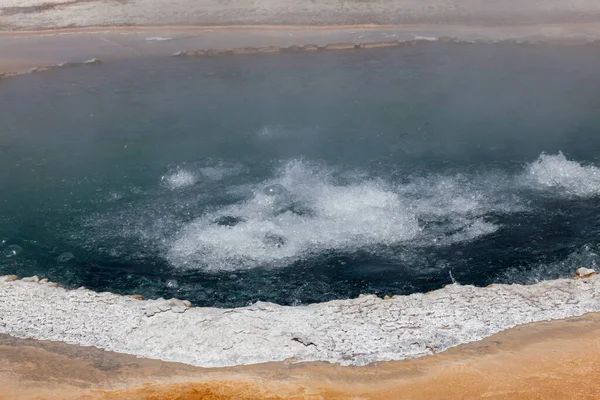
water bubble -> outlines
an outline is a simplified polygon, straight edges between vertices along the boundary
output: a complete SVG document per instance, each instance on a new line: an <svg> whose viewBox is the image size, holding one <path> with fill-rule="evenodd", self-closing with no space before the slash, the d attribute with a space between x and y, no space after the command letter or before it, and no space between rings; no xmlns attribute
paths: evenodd
<svg viewBox="0 0 600 400"><path fill-rule="evenodd" d="M240 217L228 216L223 216L216 218L214 221L215 224L223 226L227 226L232 227L242 222L244 222L244 219Z"/></svg>
<svg viewBox="0 0 600 400"><path fill-rule="evenodd" d="M66 252L61 254L57 257L57 261L60 263L65 263L75 259L75 257L72 253L68 252Z"/></svg>
<svg viewBox="0 0 600 400"><path fill-rule="evenodd" d="M165 185L171 189L178 189L193 185L198 182L198 178L193 172L183 169L178 169L178 170L162 176L161 180Z"/></svg>
<svg viewBox="0 0 600 400"><path fill-rule="evenodd" d="M3 237L1 238L0 239L0 247L5 245L8 241L8 238Z"/></svg>
<svg viewBox="0 0 600 400"><path fill-rule="evenodd" d="M2 253L5 257L10 258L18 255L23 252L23 250L20 246L16 245L10 245L3 249Z"/></svg>
<svg viewBox="0 0 600 400"><path fill-rule="evenodd" d="M292 205L291 195L287 189L283 185L279 184L267 185L263 190L263 193L270 198L269 202L271 203L273 207L275 212L283 212L288 210Z"/></svg>
<svg viewBox="0 0 600 400"><path fill-rule="evenodd" d="M108 200L111 201L121 200L123 197L123 195L119 193L115 192L110 192L108 195Z"/></svg>
<svg viewBox="0 0 600 400"><path fill-rule="evenodd" d="M166 282L166 286L169 288L178 288L179 286L178 282L175 280L171 279Z"/></svg>
<svg viewBox="0 0 600 400"><path fill-rule="evenodd" d="M276 234L269 233L265 235L263 242L268 246L276 247L280 247L284 246L286 242L285 238L281 236Z"/></svg>
<svg viewBox="0 0 600 400"><path fill-rule="evenodd" d="M0 267L5 268L15 268L19 265L18 264L14 259L7 259L0 261Z"/></svg>
<svg viewBox="0 0 600 400"><path fill-rule="evenodd" d="M269 196L288 196L289 198L289 193L288 191L283 185L279 184L272 184L274 185L269 185L264 188L263 190L264 194L268 195Z"/></svg>

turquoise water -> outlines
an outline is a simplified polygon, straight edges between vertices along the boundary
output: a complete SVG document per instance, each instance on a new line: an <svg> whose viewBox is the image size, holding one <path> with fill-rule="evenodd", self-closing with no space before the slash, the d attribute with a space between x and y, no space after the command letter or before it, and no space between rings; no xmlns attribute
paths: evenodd
<svg viewBox="0 0 600 400"><path fill-rule="evenodd" d="M191 299L197 305L233 306L263 300L286 304L301 304L356 296L361 293L402 294L431 290L453 282L481 285L498 282L528 283L570 275L580 266L593 267L598 260L600 189L600 54L587 47L430 44L415 47L320 53L119 61L96 67L69 68L0 82L0 274L40 275L70 287L84 286L100 291Z"/></svg>

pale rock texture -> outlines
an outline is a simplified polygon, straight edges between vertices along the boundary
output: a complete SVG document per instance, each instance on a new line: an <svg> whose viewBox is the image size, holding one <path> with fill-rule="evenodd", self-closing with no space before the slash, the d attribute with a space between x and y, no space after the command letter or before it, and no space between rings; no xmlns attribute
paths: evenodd
<svg viewBox="0 0 600 400"><path fill-rule="evenodd" d="M18 337L60 341L164 360L181 362L204 367L213 367L287 360L302 361L318 360L357 365L384 360L395 360L426 355L463 343L475 341L514 326L531 322L564 318L600 311L600 278L593 276L584 280L559 280L543 282L531 286L511 285L495 285L488 288L454 285L426 294L393 297L385 300L369 295L351 300L341 300L298 307L287 307L260 302L248 307L232 309L188 308L189 302L174 299L141 301L131 297L107 293L97 293L86 289L68 290L37 283L0 278L0 332Z"/></svg>
<svg viewBox="0 0 600 400"><path fill-rule="evenodd" d="M584 279L596 275L596 271L593 269L582 267L578 269L577 269L575 277L575 279Z"/></svg>

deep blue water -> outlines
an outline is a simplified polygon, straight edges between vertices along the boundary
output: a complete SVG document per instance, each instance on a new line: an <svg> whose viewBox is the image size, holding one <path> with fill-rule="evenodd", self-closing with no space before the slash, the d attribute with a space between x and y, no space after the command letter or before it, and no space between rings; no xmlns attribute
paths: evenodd
<svg viewBox="0 0 600 400"><path fill-rule="evenodd" d="M597 264L600 239L600 54L591 48L558 46L428 44L415 47L301 54L280 54L114 62L102 66L73 68L25 76L0 82L0 274L39 275L71 287L84 286L100 291L190 299L196 305L234 306L262 300L285 304L301 304L356 296L361 293L402 294L431 290L453 282L481 285L498 282L528 283L572 275L575 268Z"/></svg>

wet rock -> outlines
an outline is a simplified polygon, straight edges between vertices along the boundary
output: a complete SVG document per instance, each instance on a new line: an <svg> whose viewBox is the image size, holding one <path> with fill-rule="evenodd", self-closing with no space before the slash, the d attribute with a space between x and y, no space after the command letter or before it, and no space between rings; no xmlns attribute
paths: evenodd
<svg viewBox="0 0 600 400"><path fill-rule="evenodd" d="M166 312L171 310L173 306L170 302L160 298L160 299L146 303L144 307L144 313L147 317L151 317L157 314Z"/></svg>
<svg viewBox="0 0 600 400"><path fill-rule="evenodd" d="M1 80L16 76L18 74L14 72L2 72L4 73L0 73L0 80Z"/></svg>
<svg viewBox="0 0 600 400"><path fill-rule="evenodd" d="M257 53L271 53L278 52L281 50L280 47L272 46L267 46L269 47L264 47L257 49Z"/></svg>
<svg viewBox="0 0 600 400"><path fill-rule="evenodd" d="M24 282L33 282L37 283L40 282L40 278L36 275L35 275L31 277L25 277L21 280Z"/></svg>
<svg viewBox="0 0 600 400"><path fill-rule="evenodd" d="M254 47L245 47L243 48L238 48L233 50L233 53L236 54L254 54L258 52L258 49Z"/></svg>
<svg viewBox="0 0 600 400"><path fill-rule="evenodd" d="M40 279L39 283L42 284L48 283L49 281L49 279L45 278L44 279Z"/></svg>
<svg viewBox="0 0 600 400"><path fill-rule="evenodd" d="M233 50L229 49L210 49L204 51L204 55L211 56L222 55L229 54L233 54Z"/></svg>
<svg viewBox="0 0 600 400"><path fill-rule="evenodd" d="M319 50L319 46L313 44L310 44L303 46L302 50L305 51L314 51Z"/></svg>
<svg viewBox="0 0 600 400"><path fill-rule="evenodd" d="M176 307L187 308L191 306L191 304L189 301L185 300L181 300L173 298L169 300L168 299L168 304L172 307Z"/></svg>
<svg viewBox="0 0 600 400"><path fill-rule="evenodd" d="M141 300L143 300L143 296L138 294L134 295L131 296L131 297L137 300L143 301Z"/></svg>
<svg viewBox="0 0 600 400"><path fill-rule="evenodd" d="M0 277L0 281L9 282L18 280L18 276L14 275L8 275Z"/></svg>
<svg viewBox="0 0 600 400"><path fill-rule="evenodd" d="M60 287L59 286L59 284L55 282L51 282L49 280L46 284L46 286L56 288Z"/></svg>
<svg viewBox="0 0 600 400"><path fill-rule="evenodd" d="M355 49L360 47L360 45L352 43L337 43L333 44L329 44L324 46L323 49L326 50L346 50Z"/></svg>
<svg viewBox="0 0 600 400"><path fill-rule="evenodd" d="M58 69L63 67L67 67L77 65L77 63L59 63L61 64L49 65L42 66L31 68L28 73L37 73L50 71ZM83 64L85 63L81 63L79 64Z"/></svg>
<svg viewBox="0 0 600 400"><path fill-rule="evenodd" d="M456 38L448 36L440 36L438 39L439 42L444 43L459 43L459 39L458 41Z"/></svg>
<svg viewBox="0 0 600 400"><path fill-rule="evenodd" d="M584 268L586 267L582 267L577 270L576 269L575 279L584 279L597 275L596 271L594 269Z"/></svg>
<svg viewBox="0 0 600 400"><path fill-rule="evenodd" d="M359 47L367 49L372 48L379 48L394 47L399 46L400 43L397 41L383 41L381 42L369 42L360 44Z"/></svg>
<svg viewBox="0 0 600 400"><path fill-rule="evenodd" d="M298 52L303 50L303 47L295 45L290 45L292 46L286 47L281 49L282 52Z"/></svg>
<svg viewBox="0 0 600 400"><path fill-rule="evenodd" d="M392 299L389 295L385 295L383 299L386 300L391 300Z"/></svg>
<svg viewBox="0 0 600 400"><path fill-rule="evenodd" d="M372 300L375 299L380 300L380 298L373 294L359 294L358 298L360 299L367 298Z"/></svg>

